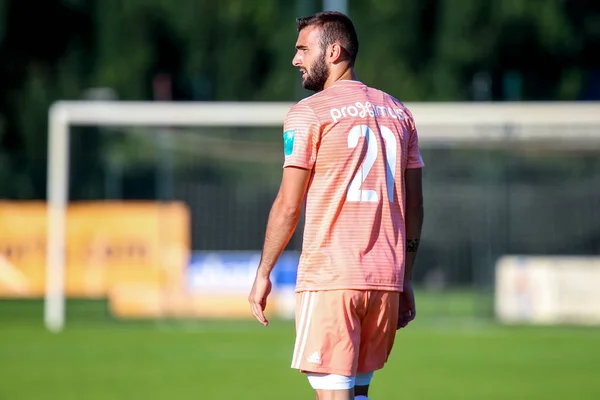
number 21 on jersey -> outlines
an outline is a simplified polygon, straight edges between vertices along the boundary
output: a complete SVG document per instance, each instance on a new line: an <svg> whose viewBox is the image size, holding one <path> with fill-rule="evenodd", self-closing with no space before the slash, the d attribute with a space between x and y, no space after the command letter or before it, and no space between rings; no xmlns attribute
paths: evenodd
<svg viewBox="0 0 600 400"><path fill-rule="evenodd" d="M378 144L375 132L368 125L359 125L352 128L348 135L348 148L355 148L358 144L360 138L364 137L367 144L367 154L356 174L353 178L348 188L347 195L347 201L358 202L377 202L379 199L379 195L375 190L363 189L361 187L369 174L377 159L379 153L378 148ZM394 179L396 171L397 153L397 147L396 138L392 130L384 126L380 126L380 131L385 144L385 152L384 156L386 169L385 173L388 199L391 203L394 199Z"/></svg>

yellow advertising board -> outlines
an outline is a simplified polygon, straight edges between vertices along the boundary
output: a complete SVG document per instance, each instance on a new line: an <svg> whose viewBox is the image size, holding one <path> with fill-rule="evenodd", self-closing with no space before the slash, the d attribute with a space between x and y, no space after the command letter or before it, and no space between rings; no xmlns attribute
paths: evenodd
<svg viewBox="0 0 600 400"><path fill-rule="evenodd" d="M189 257L190 241L190 217L186 205L176 202L167 203L136 201L114 202L75 202L68 207L66 222L66 295L72 297L106 297L115 287L143 285L155 287L159 289L180 286ZM47 208L45 202L0 202L0 297L41 297L44 293L46 277Z"/></svg>

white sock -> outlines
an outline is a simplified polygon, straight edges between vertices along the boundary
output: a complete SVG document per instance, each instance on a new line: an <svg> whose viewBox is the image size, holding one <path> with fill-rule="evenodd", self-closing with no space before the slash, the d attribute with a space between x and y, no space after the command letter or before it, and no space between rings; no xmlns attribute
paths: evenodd
<svg viewBox="0 0 600 400"><path fill-rule="evenodd" d="M355 396L355 400L369 400L368 397L361 395L357 396Z"/></svg>

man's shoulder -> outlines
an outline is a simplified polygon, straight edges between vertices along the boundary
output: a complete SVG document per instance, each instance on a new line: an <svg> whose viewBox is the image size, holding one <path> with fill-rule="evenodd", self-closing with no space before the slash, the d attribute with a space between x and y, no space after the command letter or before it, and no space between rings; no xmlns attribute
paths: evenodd
<svg viewBox="0 0 600 400"><path fill-rule="evenodd" d="M385 91L380 89L369 87L369 90L380 93L378 97L385 99L384 103L393 104L394 108L401 109L404 114L406 114L411 119L413 118L412 114L408 106L404 102L400 100L396 97Z"/></svg>
<svg viewBox="0 0 600 400"><path fill-rule="evenodd" d="M319 119L319 113L325 103L326 105L330 100L328 96L322 92L319 92L312 95L302 99L292 105L288 111L287 117L294 116L296 117L301 116L305 118Z"/></svg>
<svg viewBox="0 0 600 400"><path fill-rule="evenodd" d="M300 100L297 105L301 107L305 107L309 108L313 110L317 109L321 105L330 102L332 98L332 93L326 91L320 91Z"/></svg>
<svg viewBox="0 0 600 400"><path fill-rule="evenodd" d="M309 102L306 102L307 99L303 99L293 104L287 111L286 119L293 118L299 118L297 117L306 118L311 118L315 116L315 112L313 108Z"/></svg>
<svg viewBox="0 0 600 400"><path fill-rule="evenodd" d="M393 95L381 89L369 86L367 86L369 90L372 93L378 93L380 97L398 105L399 106L406 108L406 107L403 102Z"/></svg>

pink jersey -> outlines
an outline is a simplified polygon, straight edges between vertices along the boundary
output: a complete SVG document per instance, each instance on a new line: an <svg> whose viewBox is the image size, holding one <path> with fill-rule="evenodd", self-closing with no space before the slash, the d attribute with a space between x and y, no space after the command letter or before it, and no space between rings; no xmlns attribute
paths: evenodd
<svg viewBox="0 0 600 400"><path fill-rule="evenodd" d="M417 133L412 115L404 105L388 94L369 87L358 81L343 80L293 106L286 116L284 127L284 167L299 167L313 170L305 202L305 222L302 252L298 268L297 292L312 290L359 289L400 291L403 287L405 243L404 173L407 168L419 168L424 165L419 150Z"/></svg>

